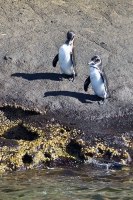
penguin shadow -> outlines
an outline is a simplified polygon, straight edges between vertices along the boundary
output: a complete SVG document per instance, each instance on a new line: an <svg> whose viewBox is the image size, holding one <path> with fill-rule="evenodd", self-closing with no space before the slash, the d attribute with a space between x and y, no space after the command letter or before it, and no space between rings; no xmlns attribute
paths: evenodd
<svg viewBox="0 0 133 200"><path fill-rule="evenodd" d="M55 96L64 96L69 97L67 96L72 97L77 99L82 103L90 103L90 104L94 101L98 101L102 99L98 97L99 96L88 94L78 92L64 91L50 91L45 93L44 92L44 97Z"/></svg>
<svg viewBox="0 0 133 200"><path fill-rule="evenodd" d="M44 79L55 81L60 81L60 78L62 78L62 74L56 73L52 73L46 72L48 73L36 73L32 74L28 73L15 73L10 75L13 77L22 77L24 79L31 81L35 80Z"/></svg>

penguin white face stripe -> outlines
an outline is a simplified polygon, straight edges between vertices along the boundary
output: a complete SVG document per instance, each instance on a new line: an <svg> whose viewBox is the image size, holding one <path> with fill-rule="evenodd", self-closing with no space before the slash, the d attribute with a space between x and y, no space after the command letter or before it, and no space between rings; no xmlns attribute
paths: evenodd
<svg viewBox="0 0 133 200"><path fill-rule="evenodd" d="M94 64L94 62L92 61L87 64L90 65Z"/></svg>

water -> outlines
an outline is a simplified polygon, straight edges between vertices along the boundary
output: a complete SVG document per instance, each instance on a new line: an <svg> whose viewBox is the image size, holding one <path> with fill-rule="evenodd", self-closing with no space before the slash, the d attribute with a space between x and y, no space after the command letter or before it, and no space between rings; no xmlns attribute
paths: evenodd
<svg viewBox="0 0 133 200"><path fill-rule="evenodd" d="M83 165L75 167L74 169L69 168L59 169L49 169L31 170L15 172L1 175L0 180L0 200L6 199L7 200L9 199L18 200L18 199L23 200L27 199L30 200L45 200L43 199L50 200L78 200L83 199L81 200L89 199L102 200L117 199L128 200L133 199L133 170L128 168L124 168L123 170L111 171L95 166L91 166L87 164L83 164Z"/></svg>

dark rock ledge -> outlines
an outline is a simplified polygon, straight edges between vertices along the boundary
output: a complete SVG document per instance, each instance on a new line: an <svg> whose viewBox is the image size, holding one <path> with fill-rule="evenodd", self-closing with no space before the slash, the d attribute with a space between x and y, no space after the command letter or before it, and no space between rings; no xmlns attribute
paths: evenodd
<svg viewBox="0 0 133 200"><path fill-rule="evenodd" d="M97 165L103 166L108 164L112 168L121 168L128 165L132 166L133 150L132 152L133 138L133 132L129 130L130 131L121 133L122 129L124 131L125 123L128 128L132 128L132 123L131 116L127 116L122 118L113 118L108 120L112 122L103 124L101 128L97 129L99 132L94 131L85 129L78 129L79 123L71 123L63 121L60 116L55 118L50 114L46 114L44 115L34 111L23 110L22 108L18 107L5 106L0 108L0 128L0 168L1 172L5 171L20 170L51 167L69 166L74 167L78 164L86 162ZM97 123L97 127L102 124L100 120ZM116 123L119 124L116 128Z"/></svg>

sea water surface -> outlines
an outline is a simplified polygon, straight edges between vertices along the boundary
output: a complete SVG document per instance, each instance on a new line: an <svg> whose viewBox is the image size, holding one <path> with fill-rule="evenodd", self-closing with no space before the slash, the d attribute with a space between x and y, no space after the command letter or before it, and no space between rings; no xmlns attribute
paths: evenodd
<svg viewBox="0 0 133 200"><path fill-rule="evenodd" d="M128 200L133 199L133 171L131 168L127 167L120 170L108 170L102 167L93 166L89 164L83 164L74 168L69 167L65 168L44 169L32 170L21 171L4 174L0 175L0 200L6 199L19 200L17 199L24 200L26 199L31 200L33 199L38 200L45 200L43 199L50 200L78 200L83 199L81 200L89 199L104 200L113 199Z"/></svg>

